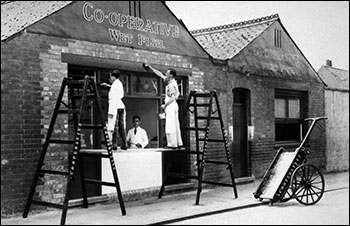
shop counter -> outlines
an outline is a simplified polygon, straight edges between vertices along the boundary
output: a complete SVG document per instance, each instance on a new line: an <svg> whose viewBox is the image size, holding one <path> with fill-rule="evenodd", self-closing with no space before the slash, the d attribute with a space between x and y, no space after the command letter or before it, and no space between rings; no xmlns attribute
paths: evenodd
<svg viewBox="0 0 350 226"><path fill-rule="evenodd" d="M162 153L165 151L171 151L171 149L157 148L146 148L144 149L133 149L123 150L119 149L113 152L113 156L115 163L118 177L121 188L122 191L126 191L159 187L162 185L162 166L163 162L162 157ZM111 168L109 158L102 158L102 181L110 182L114 182L113 176ZM102 194L115 193L117 188L108 186L102 186Z"/></svg>

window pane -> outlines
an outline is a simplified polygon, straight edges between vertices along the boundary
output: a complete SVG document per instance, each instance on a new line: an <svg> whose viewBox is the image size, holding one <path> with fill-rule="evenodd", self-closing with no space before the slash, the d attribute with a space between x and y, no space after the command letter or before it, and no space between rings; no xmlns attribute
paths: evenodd
<svg viewBox="0 0 350 226"><path fill-rule="evenodd" d="M275 140L278 141L300 141L300 124L298 123L287 123L289 124L278 123L275 127Z"/></svg>
<svg viewBox="0 0 350 226"><path fill-rule="evenodd" d="M178 87L180 95L184 95L184 90L183 79L177 78L176 77L177 84L178 82Z"/></svg>
<svg viewBox="0 0 350 226"><path fill-rule="evenodd" d="M285 99L275 99L275 117L278 118L286 118L286 106L285 102L286 103Z"/></svg>
<svg viewBox="0 0 350 226"><path fill-rule="evenodd" d="M289 105L289 118L300 118L300 100L298 99L289 99L288 103Z"/></svg>
<svg viewBox="0 0 350 226"><path fill-rule="evenodd" d="M137 75L132 77L132 85L133 93L151 94L156 95L158 94L158 79L153 77L139 76Z"/></svg>
<svg viewBox="0 0 350 226"><path fill-rule="evenodd" d="M127 93L129 92L129 85L128 78L129 74L123 73L121 72L119 79L123 85L124 89L124 92ZM109 77L110 79L109 73L110 75L110 71L103 71L101 70L99 79L99 83L105 83L110 84ZM104 88L101 90L103 90L108 93L109 92L109 88Z"/></svg>

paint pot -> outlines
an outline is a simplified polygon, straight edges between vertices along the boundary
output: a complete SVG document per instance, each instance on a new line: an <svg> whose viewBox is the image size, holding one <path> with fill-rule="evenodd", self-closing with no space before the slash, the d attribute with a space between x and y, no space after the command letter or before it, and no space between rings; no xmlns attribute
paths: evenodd
<svg viewBox="0 0 350 226"><path fill-rule="evenodd" d="M163 119L165 119L165 113L159 113L158 115L160 120Z"/></svg>

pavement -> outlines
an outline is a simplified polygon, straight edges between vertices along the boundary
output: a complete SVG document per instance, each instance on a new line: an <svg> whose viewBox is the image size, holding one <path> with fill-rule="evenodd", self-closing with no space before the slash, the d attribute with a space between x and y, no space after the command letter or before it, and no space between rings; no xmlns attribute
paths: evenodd
<svg viewBox="0 0 350 226"><path fill-rule="evenodd" d="M268 200L259 200L254 198L253 193L257 189L260 184L260 180L256 180L245 184L236 184L238 198L234 198L233 188L227 187L219 187L203 189L200 198L199 205L195 205L196 191L192 191L175 194L164 194L162 198L152 197L136 201L125 202L126 215L122 216L119 204L115 202L92 204L88 208L76 207L68 209L66 220L66 225L135 225L162 224L173 223L181 220L229 211L233 211L244 208L253 208L257 206L269 204ZM39 213L30 212L27 218L22 218L21 215L8 218L1 218L1 225L54 225L60 224L62 210L55 210ZM349 171L344 172L330 173L323 174L325 181L325 191L324 196L331 195L332 191L340 189L349 189Z"/></svg>

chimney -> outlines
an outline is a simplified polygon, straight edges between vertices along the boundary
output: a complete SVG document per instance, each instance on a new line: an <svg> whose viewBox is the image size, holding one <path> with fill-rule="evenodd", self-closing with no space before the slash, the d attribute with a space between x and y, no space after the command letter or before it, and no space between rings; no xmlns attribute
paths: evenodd
<svg viewBox="0 0 350 226"><path fill-rule="evenodd" d="M326 66L328 66L332 67L332 60L328 59L326 61Z"/></svg>

